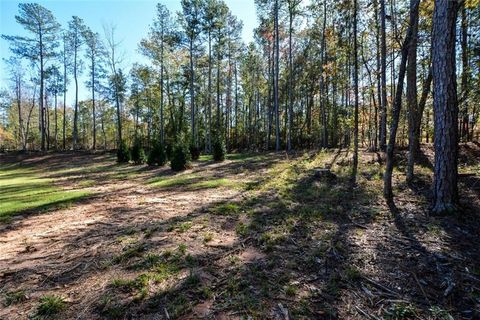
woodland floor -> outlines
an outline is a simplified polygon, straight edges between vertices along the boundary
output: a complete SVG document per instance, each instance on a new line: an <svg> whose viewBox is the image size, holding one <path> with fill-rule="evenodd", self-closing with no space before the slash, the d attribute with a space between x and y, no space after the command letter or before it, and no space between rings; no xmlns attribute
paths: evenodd
<svg viewBox="0 0 480 320"><path fill-rule="evenodd" d="M362 152L358 187L352 188L348 183L351 154L347 149L295 154L232 155L224 163L216 163L204 157L186 172L175 174L167 167L152 169L145 166L119 165L112 154L88 154L0 155L0 195L9 193L11 209L4 209L0 230L0 319L56 318L61 319L426 319L480 319L480 145L468 144L461 147L460 172L474 174L460 177L460 187L463 212L457 217L429 217L432 147L424 146L414 186L407 186L404 181L405 152L400 152L395 174L395 205L388 206L382 198L382 159L381 154ZM29 178L49 185L47 189L37 194L38 205L23 208L36 188ZM316 179L312 169L330 167L337 177L330 179ZM42 193L48 200L53 191L66 193L42 203ZM19 178L23 183L11 182Z"/></svg>

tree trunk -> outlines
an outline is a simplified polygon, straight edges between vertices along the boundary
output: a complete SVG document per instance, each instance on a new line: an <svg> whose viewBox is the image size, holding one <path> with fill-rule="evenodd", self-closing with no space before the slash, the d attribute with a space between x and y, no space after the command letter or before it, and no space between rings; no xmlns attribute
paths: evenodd
<svg viewBox="0 0 480 320"><path fill-rule="evenodd" d="M208 55L209 53L208 60L208 120L207 141L207 150L209 153L212 152L212 58L211 31L209 31L208 34Z"/></svg>
<svg viewBox="0 0 480 320"><path fill-rule="evenodd" d="M432 60L434 96L434 136L435 158L433 191L434 195L433 212L437 214L443 214L456 210L458 203L458 191L457 182L458 170L457 166L458 148L458 111L456 85L455 45L457 12L458 2L449 0L437 0L435 3L433 23Z"/></svg>
<svg viewBox="0 0 480 320"><path fill-rule="evenodd" d="M63 52L64 58L64 67L63 96L63 150L67 149L66 148L66 103L67 83L67 69L66 54L65 49L66 51L65 39L64 41L64 54Z"/></svg>
<svg viewBox="0 0 480 320"><path fill-rule="evenodd" d="M387 131L387 93L386 76L387 72L386 63L386 55L387 57L386 48L386 19L385 4L385 0L380 0L380 9L381 31L381 74L381 99L380 103L381 107L380 133L380 148L382 151L386 151Z"/></svg>
<svg viewBox="0 0 480 320"><path fill-rule="evenodd" d="M193 39L190 39L190 48L189 46L190 54L190 58L189 56L190 64L190 95L191 115L192 139L191 143L195 146L196 146L195 125L195 105L194 84L194 80L195 82L194 75L193 54Z"/></svg>
<svg viewBox="0 0 480 320"><path fill-rule="evenodd" d="M415 134L414 138L416 139L415 145L417 149L416 152L420 152L420 145L421 125L428 95L430 94L432 79L432 70L429 66L429 71L426 79L423 85L422 92L419 102L418 107L418 112L417 116L418 116L416 123ZM428 132L428 124L427 126L427 134ZM427 121L429 120L427 114ZM428 138L427 141L428 144Z"/></svg>
<svg viewBox="0 0 480 320"><path fill-rule="evenodd" d="M359 101L358 74L358 51L357 28L357 18L358 4L357 0L354 0L353 15L354 51L354 97L355 100L354 105L354 144L353 159L352 178L351 176L352 183L356 183L357 174L358 166L358 123Z"/></svg>
<svg viewBox="0 0 480 320"><path fill-rule="evenodd" d="M55 149L59 148L58 147L58 117L57 106L58 108L57 102L57 98L58 94L56 88L55 91L55 97L54 95L55 103L55 108L54 112L55 126L54 138L55 142Z"/></svg>
<svg viewBox="0 0 480 320"><path fill-rule="evenodd" d="M164 130L164 32L163 27L162 25L161 44L161 64L160 69L161 67L160 74L160 142L163 148L164 144L165 137Z"/></svg>
<svg viewBox="0 0 480 320"><path fill-rule="evenodd" d="M418 111L417 88L417 54L418 32L418 15L413 12L409 12L414 17L410 17L410 21L414 24L410 26L412 30L410 42L408 49L407 85L407 104L408 112L409 148L406 175L406 179L407 183L411 183L413 181L414 173L414 165L419 147L417 144L420 140L415 136L419 134L416 130L417 126L416 124L419 120ZM416 0L410 0L410 6L413 7Z"/></svg>
<svg viewBox="0 0 480 320"><path fill-rule="evenodd" d="M394 153L396 138L400 117L404 80L406 72L406 67L409 49L409 46L413 31L414 19L418 14L419 0L417 0L410 6L410 19L409 26L407 30L407 34L401 48L401 61L399 69L398 85L397 88L395 98L393 105L392 122L390 130L389 143L388 142L387 152L386 167L384 175L384 195L386 199L390 201L393 199L392 182L392 177L394 162Z"/></svg>
<svg viewBox="0 0 480 320"><path fill-rule="evenodd" d="M75 85L75 99L74 118L73 139L73 149L75 150L77 149L78 139L78 88L77 67L77 49L75 46L74 51L74 65L73 69Z"/></svg>
<svg viewBox="0 0 480 320"><path fill-rule="evenodd" d="M288 120L287 131L288 129L287 138L287 151L291 151L292 147L291 143L292 135L291 130L292 132L293 101L292 96L293 87L293 83L292 79L293 75L293 70L292 47L292 43L293 21L293 15L290 11L289 18L289 62L288 85Z"/></svg>
<svg viewBox="0 0 480 320"><path fill-rule="evenodd" d="M275 40L275 55L274 62L275 66L274 73L274 99L275 119L276 151L280 151L280 125L279 102L279 87L278 89L279 83L279 20L279 0L275 0L274 16Z"/></svg>
<svg viewBox="0 0 480 320"><path fill-rule="evenodd" d="M469 71L468 48L468 23L467 10L463 2L461 10L461 38L462 60L462 75L461 79L462 97L462 101L463 105L462 110L462 117L461 138L464 142L469 140L469 123L468 102L469 88L468 84L469 78Z"/></svg>
<svg viewBox="0 0 480 320"><path fill-rule="evenodd" d="M41 143L41 150L44 151L45 149L45 131L44 110L44 61L42 32L40 32L40 39L39 43L40 49L40 98L39 96L40 102L39 101L40 109L40 123Z"/></svg>
<svg viewBox="0 0 480 320"><path fill-rule="evenodd" d="M93 144L92 149L95 150L96 148L96 120L95 91L95 65L94 56L92 52L92 109L93 129Z"/></svg>

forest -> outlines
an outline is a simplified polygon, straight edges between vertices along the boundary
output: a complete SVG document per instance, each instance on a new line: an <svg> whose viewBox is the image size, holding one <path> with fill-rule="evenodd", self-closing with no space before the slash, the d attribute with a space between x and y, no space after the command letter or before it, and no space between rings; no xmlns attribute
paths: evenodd
<svg viewBox="0 0 480 320"><path fill-rule="evenodd" d="M1 34L0 44L9 48L0 76L6 80L0 90L0 319L480 319L480 0L240 0L254 3L256 24L251 41L245 41L243 21L228 7L236 0L179 0L181 10L173 11L170 1L160 2L139 43L124 43L116 24L106 24L96 31L71 9L69 22L62 25L46 3L19 3L14 19L22 34ZM123 55L124 46L133 47L145 59L133 62ZM111 4L122 7L122 0Z"/></svg>

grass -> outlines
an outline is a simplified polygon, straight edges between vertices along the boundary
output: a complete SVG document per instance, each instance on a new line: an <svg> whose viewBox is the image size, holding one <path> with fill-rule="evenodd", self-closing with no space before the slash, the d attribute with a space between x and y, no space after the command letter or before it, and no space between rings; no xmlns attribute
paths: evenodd
<svg viewBox="0 0 480 320"><path fill-rule="evenodd" d="M193 174L182 174L169 177L158 177L150 180L149 185L156 188L165 189L169 189L174 188L181 187L188 191L188 190L209 189L213 189L221 187L233 187L237 185L237 183L228 179L222 178L203 177Z"/></svg>
<svg viewBox="0 0 480 320"><path fill-rule="evenodd" d="M211 208L210 211L212 214L221 215L232 215L237 214L239 213L241 208L238 204L234 203L223 203Z"/></svg>
<svg viewBox="0 0 480 320"><path fill-rule="evenodd" d="M40 211L56 207L67 206L72 203L89 195L88 191L68 191L54 185L52 179L42 178L39 172L31 168L11 166L0 166L0 203L3 203L0 207L0 221L8 222L13 216L28 211Z"/></svg>
<svg viewBox="0 0 480 320"><path fill-rule="evenodd" d="M47 316L49 317L57 314L66 309L66 303L64 299L62 297L54 295L45 295L40 298L40 303L37 308L37 314L41 316Z"/></svg>
<svg viewBox="0 0 480 320"><path fill-rule="evenodd" d="M166 189L170 188L183 186L191 184L194 180L198 178L198 176L194 175L187 174L185 175L177 175L170 177L161 177L153 179L149 182L152 187L160 188L164 188Z"/></svg>
<svg viewBox="0 0 480 320"><path fill-rule="evenodd" d="M232 154L227 154L226 157L227 160L236 161L261 161L266 159L268 155L261 154L241 153L236 153ZM201 155L199 159L199 161L213 161L213 156L211 155Z"/></svg>
<svg viewBox="0 0 480 320"><path fill-rule="evenodd" d="M27 298L27 296L25 290L19 290L15 291L9 292L5 294L5 305L8 306L20 303L26 300Z"/></svg>

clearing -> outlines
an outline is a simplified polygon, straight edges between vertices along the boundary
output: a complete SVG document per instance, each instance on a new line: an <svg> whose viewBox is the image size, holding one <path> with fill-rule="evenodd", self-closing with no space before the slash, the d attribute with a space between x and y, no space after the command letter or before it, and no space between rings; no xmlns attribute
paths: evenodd
<svg viewBox="0 0 480 320"><path fill-rule="evenodd" d="M460 161L460 187L464 211L460 217L432 217L427 214L430 197L432 150L424 146L422 161L417 167L417 177L414 186L404 184L404 153L400 151L398 165L394 173L396 204L388 206L382 198L382 156L377 153L362 152L358 187L352 188L349 183L351 156L349 149L294 154L230 155L226 162L216 163L204 156L189 170L175 175L170 169L117 164L112 154L63 153L28 155L1 155L0 176L0 319L56 318L61 319L185 319L211 318L220 319L411 319L480 319L480 147L474 144L462 145ZM316 178L315 168L330 168L335 177Z"/></svg>

